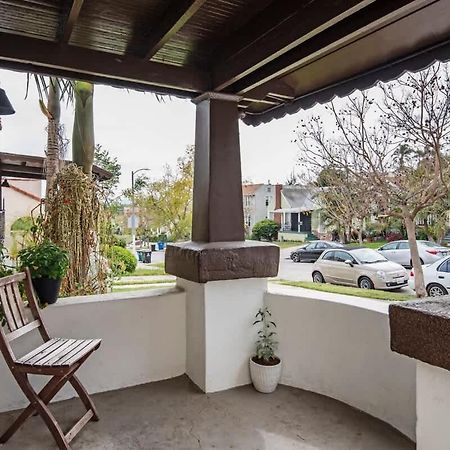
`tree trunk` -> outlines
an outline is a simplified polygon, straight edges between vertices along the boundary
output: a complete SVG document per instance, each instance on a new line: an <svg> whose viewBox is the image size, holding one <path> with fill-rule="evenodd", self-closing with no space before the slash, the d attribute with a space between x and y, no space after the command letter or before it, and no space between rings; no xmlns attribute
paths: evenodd
<svg viewBox="0 0 450 450"><path fill-rule="evenodd" d="M75 104L75 112L72 143L72 148L73 162L82 168L84 173L91 175L94 158L95 141L94 136L93 107L93 103L94 85L90 83L84 82L76 81L74 86Z"/></svg>
<svg viewBox="0 0 450 450"><path fill-rule="evenodd" d="M420 260L417 244L416 235L416 227L414 219L408 215L404 215L404 221L405 225L410 249L412 264L414 271L415 290L417 298L426 297L427 295L425 287L424 278L422 267Z"/></svg>
<svg viewBox="0 0 450 450"><path fill-rule="evenodd" d="M57 78L51 77L50 81L48 97L47 110L48 125L47 130L47 148L45 164L46 176L46 192L47 196L60 167L60 152L61 154L59 130L60 122L60 90Z"/></svg>
<svg viewBox="0 0 450 450"><path fill-rule="evenodd" d="M359 244L363 245L363 235L364 219L360 219L359 221L358 236L358 240Z"/></svg>

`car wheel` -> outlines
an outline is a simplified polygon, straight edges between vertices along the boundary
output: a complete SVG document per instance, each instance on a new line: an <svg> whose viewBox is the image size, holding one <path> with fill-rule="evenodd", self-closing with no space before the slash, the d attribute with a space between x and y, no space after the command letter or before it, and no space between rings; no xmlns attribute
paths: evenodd
<svg viewBox="0 0 450 450"><path fill-rule="evenodd" d="M323 276L320 272L316 271L314 273L313 271L312 278L314 283L324 283L325 281Z"/></svg>
<svg viewBox="0 0 450 450"><path fill-rule="evenodd" d="M370 278L364 276L359 279L358 284L359 288L363 289L367 289L369 290L374 289L374 287L373 283L370 279Z"/></svg>
<svg viewBox="0 0 450 450"><path fill-rule="evenodd" d="M428 285L426 289L428 296L433 297L441 296L446 295L448 294L447 290L441 285L436 283L432 283Z"/></svg>
<svg viewBox="0 0 450 450"><path fill-rule="evenodd" d="M301 261L300 256L300 255L296 253L292 255L292 260L297 263Z"/></svg>

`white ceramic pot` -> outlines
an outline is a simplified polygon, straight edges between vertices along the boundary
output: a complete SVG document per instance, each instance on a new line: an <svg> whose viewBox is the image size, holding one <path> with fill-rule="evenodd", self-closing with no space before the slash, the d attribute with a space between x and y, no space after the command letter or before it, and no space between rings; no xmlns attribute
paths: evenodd
<svg viewBox="0 0 450 450"><path fill-rule="evenodd" d="M250 371L252 382L256 390L262 393L269 393L273 392L276 388L280 380L282 367L282 363L281 359L277 365L269 366L262 365L255 363L250 357Z"/></svg>

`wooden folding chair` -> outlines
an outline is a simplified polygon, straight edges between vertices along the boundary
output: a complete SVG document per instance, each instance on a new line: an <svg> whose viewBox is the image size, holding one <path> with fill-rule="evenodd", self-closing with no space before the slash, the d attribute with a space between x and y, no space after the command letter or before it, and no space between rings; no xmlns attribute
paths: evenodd
<svg viewBox="0 0 450 450"><path fill-rule="evenodd" d="M29 270L27 268L25 272L5 277L0 279L0 303L6 323L5 327L0 326L0 348L8 366L20 387L30 402L29 406L23 410L17 419L0 438L0 443L5 443L14 434L30 415L37 413L42 417L57 443L60 449L70 449L69 444L73 439L90 420L98 421L98 415L95 407L86 390L74 374L92 353L100 347L101 339L85 340L50 338L42 320L32 284ZM67 382L71 383L84 405L87 411L65 435L47 405ZM38 328L44 344L20 358L16 357L10 345L12 341ZM28 378L28 374L51 375L51 379L39 393L35 392ZM26 295L33 320L29 321L19 289L19 282L24 282Z"/></svg>

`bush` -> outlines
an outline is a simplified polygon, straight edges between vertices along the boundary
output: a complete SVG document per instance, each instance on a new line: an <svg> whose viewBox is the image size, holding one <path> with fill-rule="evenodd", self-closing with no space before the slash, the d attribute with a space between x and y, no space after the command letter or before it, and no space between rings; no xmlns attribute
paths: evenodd
<svg viewBox="0 0 450 450"><path fill-rule="evenodd" d="M112 241L112 245L124 248L126 248L126 240L124 237L116 236L118 235L113 235Z"/></svg>
<svg viewBox="0 0 450 450"><path fill-rule="evenodd" d="M137 266L137 261L133 253L125 248L118 246L112 246L109 252L109 260L111 268L115 274L133 273Z"/></svg>
<svg viewBox="0 0 450 450"><path fill-rule="evenodd" d="M260 241L261 240L272 241L277 239L279 228L280 230L280 225L274 221L269 219L265 219L260 221L255 224L252 230L252 239Z"/></svg>
<svg viewBox="0 0 450 450"><path fill-rule="evenodd" d="M386 234L386 238L387 242L390 242L403 239L403 236L401 232L397 231L391 231Z"/></svg>

